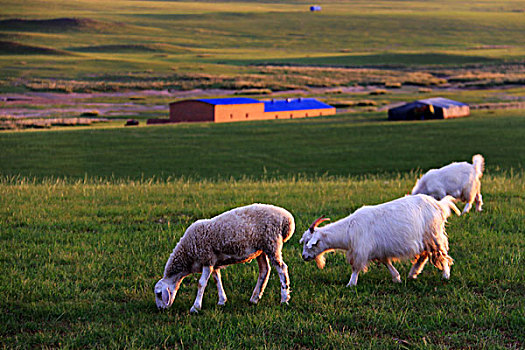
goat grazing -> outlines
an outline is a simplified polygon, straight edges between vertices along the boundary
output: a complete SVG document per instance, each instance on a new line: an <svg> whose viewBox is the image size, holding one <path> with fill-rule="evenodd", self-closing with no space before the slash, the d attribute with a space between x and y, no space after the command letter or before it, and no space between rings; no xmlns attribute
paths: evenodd
<svg viewBox="0 0 525 350"><path fill-rule="evenodd" d="M199 220L190 225L174 249L166 264L163 277L156 285L154 289L157 307L162 310L171 306L183 279L191 273L202 273L198 283L198 289L197 296L190 312L195 314L201 309L203 296L210 274L214 277L218 290L219 299L218 304L223 306L227 299L222 285L220 269L228 265L250 261L256 257L259 269L259 276L254 290L250 300L254 304L258 302L262 295L269 279L270 262L278 272L281 284L281 303L287 303L290 297L288 269L282 258L282 245L293 235L295 228L295 222L293 216L283 208L262 204L252 204L252 205L236 208L221 214L211 219Z"/></svg>
<svg viewBox="0 0 525 350"><path fill-rule="evenodd" d="M347 260L352 266L352 273L351 278L347 286L356 286L359 272L366 271L369 261L379 261L386 265L390 272L394 282L401 282L399 272L392 266L392 261L405 258L417 258L410 271L409 278L415 279L422 270L428 259L439 269L443 271L443 278L447 280L450 276L450 267L453 263L453 259L448 255L448 241L445 231L445 223L451 213L451 209L460 216L460 212L454 204L451 195L439 201L427 195L404 196L389 202L373 206L365 206L357 210L349 216L320 228L315 228L322 222L329 219L322 217L314 221L310 227L303 235L300 241L303 245L302 257L306 262L315 259L319 268L323 268L325 264L324 253L335 250L345 250Z"/></svg>
<svg viewBox="0 0 525 350"><path fill-rule="evenodd" d="M418 180L412 191L411 195L420 194L426 194L431 196L438 200L443 199L447 194L466 203L462 213L464 214L470 211L472 203L476 202L476 211L482 211L483 200L480 190L481 185L480 178L482 177L484 169L484 158L479 154L475 154L472 159L472 164L465 162L455 162L438 169L431 169Z"/></svg>

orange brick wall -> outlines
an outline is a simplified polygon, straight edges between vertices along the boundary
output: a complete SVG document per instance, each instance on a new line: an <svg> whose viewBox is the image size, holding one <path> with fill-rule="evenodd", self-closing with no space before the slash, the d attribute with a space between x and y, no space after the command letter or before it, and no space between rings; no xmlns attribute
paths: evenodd
<svg viewBox="0 0 525 350"><path fill-rule="evenodd" d="M257 120L264 119L264 103L255 103L253 104L227 105L215 105L215 122L227 122L242 121Z"/></svg>
<svg viewBox="0 0 525 350"><path fill-rule="evenodd" d="M273 112L264 112L265 116L264 119L291 119L298 118L315 117L319 116L332 115L336 113L336 108L328 108L326 109L304 110L285 111Z"/></svg>

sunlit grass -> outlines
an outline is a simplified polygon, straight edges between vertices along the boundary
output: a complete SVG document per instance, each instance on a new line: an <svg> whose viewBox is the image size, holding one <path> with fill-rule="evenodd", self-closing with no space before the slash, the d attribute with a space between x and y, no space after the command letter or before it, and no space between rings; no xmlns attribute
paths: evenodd
<svg viewBox="0 0 525 350"><path fill-rule="evenodd" d="M176 179L164 181L146 179L137 181L92 179L74 181L46 180L18 177L0 179L0 221L2 225L0 256L2 298L0 302L0 331L5 347L62 347L172 347L207 348L277 346L282 348L305 347L311 348L328 347L362 348L362 346L396 348L401 344L419 347L519 347L523 342L523 251L525 183L521 175L488 175L483 178L484 212L451 218L448 227L451 254L456 260L449 283L442 282L438 270L428 265L417 281L406 281L409 263L396 264L404 280L400 285L392 284L386 268L374 265L360 280L357 288L345 288L351 272L342 255L329 254L324 271L302 261L299 237L315 217L323 213L335 220L345 216L364 204L374 204L401 196L412 187L416 175L400 174L396 177L367 176L362 178L294 178L278 180L198 181ZM186 278L171 310L162 314L156 310L152 290L174 245L189 224L199 218L210 217L230 208L253 202L274 203L290 210L296 218L297 232L283 250L284 258L289 267L292 284L292 298L289 306L279 306L279 282L274 271L262 300L258 306L250 306L248 300L258 276L255 263L232 266L223 271L223 280L229 300L225 307L216 307L217 293L213 282L208 286L201 314L195 317L188 314L195 295L197 277Z"/></svg>

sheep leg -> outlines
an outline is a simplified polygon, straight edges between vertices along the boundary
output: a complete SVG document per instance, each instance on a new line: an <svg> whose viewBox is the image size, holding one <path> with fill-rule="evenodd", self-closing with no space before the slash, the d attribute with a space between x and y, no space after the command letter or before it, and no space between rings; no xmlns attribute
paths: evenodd
<svg viewBox="0 0 525 350"><path fill-rule="evenodd" d="M250 303L256 304L260 300L268 282L270 273L270 266L268 256L263 253L257 257L257 261L259 269L259 274L257 282L254 290L250 299Z"/></svg>
<svg viewBox="0 0 525 350"><path fill-rule="evenodd" d="M282 250L283 242L281 237L276 243L272 254L267 254L272 264L276 270L279 275L281 286L281 303L288 303L290 296L290 282L288 272L288 267L284 262L282 256Z"/></svg>
<svg viewBox="0 0 525 350"><path fill-rule="evenodd" d="M424 251L419 255L419 256L416 261L413 265L409 273L408 278L415 279L416 279L423 269L429 258L429 256L428 252Z"/></svg>
<svg viewBox="0 0 525 350"><path fill-rule="evenodd" d="M277 262L273 264L276 270L279 275L281 284L281 303L288 303L288 302L290 298L290 287L289 289L290 282L288 272L288 268L286 264L281 260L278 264Z"/></svg>
<svg viewBox="0 0 525 350"><path fill-rule="evenodd" d="M220 270L218 269L214 269L212 273L212 277L213 276L217 286L219 299L218 304L219 305L225 305L227 299L222 283Z"/></svg>
<svg viewBox="0 0 525 350"><path fill-rule="evenodd" d="M203 296L204 295L204 291L207 285L208 280L213 270L213 267L209 266L204 266L202 270L202 273L198 283L198 287L197 296L193 305L190 310L190 313L197 313L201 309Z"/></svg>
<svg viewBox="0 0 525 350"><path fill-rule="evenodd" d="M392 264L390 259L388 259L384 262L383 262L390 272L392 276L392 279L394 283L401 283L401 280L399 272L398 272Z"/></svg>

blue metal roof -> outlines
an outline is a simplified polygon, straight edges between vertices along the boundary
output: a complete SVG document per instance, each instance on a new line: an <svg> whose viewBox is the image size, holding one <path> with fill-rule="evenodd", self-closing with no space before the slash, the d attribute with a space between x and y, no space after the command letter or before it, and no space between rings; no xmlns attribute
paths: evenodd
<svg viewBox="0 0 525 350"><path fill-rule="evenodd" d="M335 108L313 98L299 98L297 99L292 99L276 100L264 101L264 111L267 112L291 111L296 110L303 110L320 109Z"/></svg>
<svg viewBox="0 0 525 350"><path fill-rule="evenodd" d="M437 98L432 98L420 100L416 101L429 105L431 105L443 108L447 108L453 106L467 106L467 104L460 102L440 97L435 97Z"/></svg>
<svg viewBox="0 0 525 350"><path fill-rule="evenodd" d="M197 99L197 101L199 101L207 103L214 105L224 105L243 104L247 104L260 103L260 101L250 98L213 98L209 99Z"/></svg>

